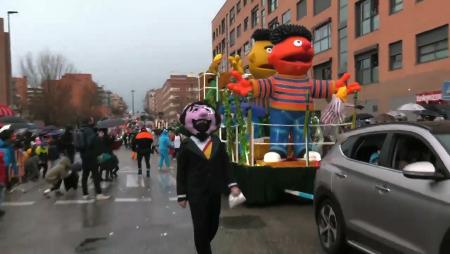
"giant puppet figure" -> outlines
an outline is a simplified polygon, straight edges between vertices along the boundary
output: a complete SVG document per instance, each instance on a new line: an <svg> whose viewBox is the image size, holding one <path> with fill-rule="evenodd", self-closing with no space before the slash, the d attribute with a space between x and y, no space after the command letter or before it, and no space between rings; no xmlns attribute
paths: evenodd
<svg viewBox="0 0 450 254"><path fill-rule="evenodd" d="M269 98L270 104L270 138L271 145L270 150L264 157L264 162L277 162L287 157L287 144L291 132L295 144L294 149L296 158L302 158L305 148L303 134L303 127L305 119L305 110L313 110L313 102L311 98L329 98L340 88L346 86L346 82L349 78L349 74L344 74L340 80L318 80L307 78L307 72L311 68L314 55L314 51L311 40L312 36L310 31L303 26L291 25L280 25L271 32L271 39L273 46L269 51L268 61L275 69L277 73L269 78L246 80L237 73L232 73L238 82L227 84L229 89L242 96L246 96L250 93L257 98ZM348 93L357 91L361 88L356 82L345 87Z"/></svg>
<svg viewBox="0 0 450 254"><path fill-rule="evenodd" d="M240 190L235 182L231 179L231 166L225 146L216 135L212 134L220 127L220 116L209 104L202 102L195 102L186 106L180 117L180 121L189 134L189 137L183 140L177 159L177 192L179 205L185 209L188 201L189 202L194 229L194 238L196 249L199 254L211 254L211 249L210 242L212 241L218 229L221 203L221 193L224 187L228 187L233 196L239 196Z"/></svg>

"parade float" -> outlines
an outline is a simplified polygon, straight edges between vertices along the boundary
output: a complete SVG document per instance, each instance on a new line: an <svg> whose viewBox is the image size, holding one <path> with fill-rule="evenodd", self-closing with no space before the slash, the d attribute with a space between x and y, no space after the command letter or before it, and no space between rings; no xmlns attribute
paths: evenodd
<svg viewBox="0 0 450 254"><path fill-rule="evenodd" d="M326 147L332 145L339 132L355 123L355 116L352 123L343 123L343 113L348 94L353 93L355 101L360 87L357 83L347 84L350 75L344 74L339 80L314 80L306 76L311 67L314 54L311 39L311 33L305 27L297 25L282 25L271 31L260 29L253 34L254 45L248 55L250 75L244 74L240 56L231 56L227 59L232 68L231 72L219 72L219 64L225 60L222 55L216 55L207 72L200 74L199 81L200 98L215 106L222 115L222 125L218 132L222 142L227 143L227 150L233 162L233 173L247 199L247 204L260 205L270 204L280 200L287 193L306 199L313 199L313 189L315 174ZM332 99L322 112L314 109L313 98Z"/></svg>

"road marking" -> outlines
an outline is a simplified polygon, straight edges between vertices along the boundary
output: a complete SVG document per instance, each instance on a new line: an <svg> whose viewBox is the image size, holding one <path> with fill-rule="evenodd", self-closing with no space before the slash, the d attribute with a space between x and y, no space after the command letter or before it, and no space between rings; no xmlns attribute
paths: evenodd
<svg viewBox="0 0 450 254"><path fill-rule="evenodd" d="M127 188L138 187L139 187L139 180L138 175L127 174L127 178L126 185Z"/></svg>
<svg viewBox="0 0 450 254"><path fill-rule="evenodd" d="M142 176L140 183L140 187L145 187L145 182L143 177Z"/></svg>
<svg viewBox="0 0 450 254"><path fill-rule="evenodd" d="M55 205L60 205L77 204L85 204L94 203L95 201L94 199L91 199L87 200L59 200L55 202Z"/></svg>
<svg viewBox="0 0 450 254"><path fill-rule="evenodd" d="M25 201L23 202L4 202L3 201L2 206L9 207L26 206L34 205L35 203L35 201Z"/></svg>
<svg viewBox="0 0 450 254"><path fill-rule="evenodd" d="M137 170L119 170L118 173L124 174L133 173L137 174Z"/></svg>
<svg viewBox="0 0 450 254"><path fill-rule="evenodd" d="M114 202L150 202L153 200L150 198L115 198Z"/></svg>

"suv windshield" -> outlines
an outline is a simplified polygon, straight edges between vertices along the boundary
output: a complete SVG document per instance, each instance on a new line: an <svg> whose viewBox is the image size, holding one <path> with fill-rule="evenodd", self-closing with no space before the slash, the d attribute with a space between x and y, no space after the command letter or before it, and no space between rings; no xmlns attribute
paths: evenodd
<svg viewBox="0 0 450 254"><path fill-rule="evenodd" d="M436 137L439 141L444 147L444 148L448 151L446 152L450 154L450 134L435 134Z"/></svg>

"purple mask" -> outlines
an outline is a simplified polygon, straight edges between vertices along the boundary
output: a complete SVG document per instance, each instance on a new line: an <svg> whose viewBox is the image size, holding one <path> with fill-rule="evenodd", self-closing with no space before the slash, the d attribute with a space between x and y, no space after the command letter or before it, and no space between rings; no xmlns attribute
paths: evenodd
<svg viewBox="0 0 450 254"><path fill-rule="evenodd" d="M185 128L193 135L203 134L207 134L209 135L217 129L217 125L216 116L214 109L206 105L189 105L185 110L186 114L184 124Z"/></svg>

